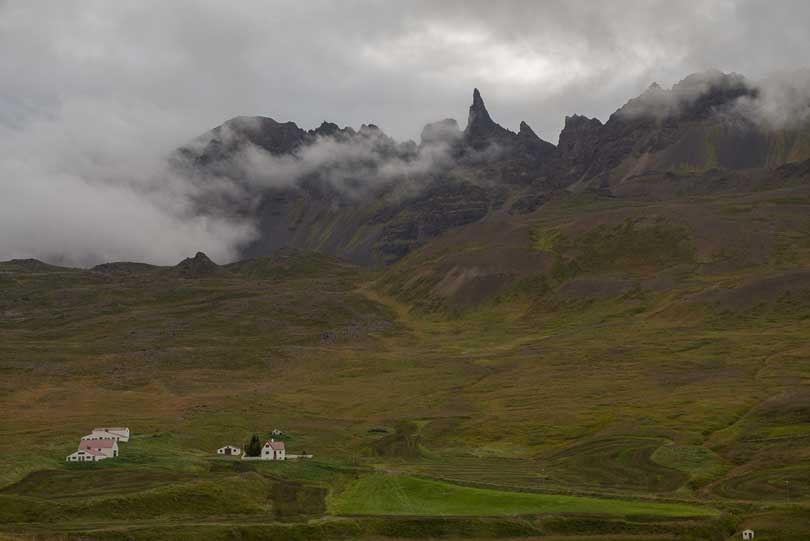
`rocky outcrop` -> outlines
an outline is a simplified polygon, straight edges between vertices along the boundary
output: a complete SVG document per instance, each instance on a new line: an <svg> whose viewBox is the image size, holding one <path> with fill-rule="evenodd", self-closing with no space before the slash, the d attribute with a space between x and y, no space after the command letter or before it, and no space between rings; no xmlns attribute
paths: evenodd
<svg viewBox="0 0 810 541"><path fill-rule="evenodd" d="M202 252L197 252L193 258L186 258L173 268L180 274L185 277L200 277L209 276L218 272L222 269L212 261Z"/></svg>
<svg viewBox="0 0 810 541"><path fill-rule="evenodd" d="M564 127L560 134L557 147L558 151L557 156L559 160L562 174L571 180L578 180L585 172L593 161L598 150L603 126L602 122L595 118L591 119L581 115L566 116Z"/></svg>
<svg viewBox="0 0 810 541"><path fill-rule="evenodd" d="M524 120L520 124L519 131L515 140L515 149L518 154L533 161L543 161L554 158L556 146L540 138Z"/></svg>

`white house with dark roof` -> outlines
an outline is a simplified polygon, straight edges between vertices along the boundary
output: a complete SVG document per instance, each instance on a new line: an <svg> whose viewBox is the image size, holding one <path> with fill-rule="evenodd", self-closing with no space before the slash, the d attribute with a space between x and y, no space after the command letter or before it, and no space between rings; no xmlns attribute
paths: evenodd
<svg viewBox="0 0 810 541"><path fill-rule="evenodd" d="M278 441L271 439L263 445L260 456L262 460L286 460L286 454L285 443L282 441Z"/></svg>

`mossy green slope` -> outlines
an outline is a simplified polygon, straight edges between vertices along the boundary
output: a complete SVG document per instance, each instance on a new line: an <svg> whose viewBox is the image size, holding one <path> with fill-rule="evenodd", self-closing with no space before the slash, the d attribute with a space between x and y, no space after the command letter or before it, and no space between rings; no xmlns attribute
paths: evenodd
<svg viewBox="0 0 810 541"><path fill-rule="evenodd" d="M669 200L609 198L591 194L565 196L534 213L454 229L384 271L368 271L319 254L292 252L226 266L207 276L185 276L170 268L132 268L126 273L53 268L19 262L0 264L0 410L0 487L5 523L24 531L88 531L94 521L138 522L151 532L212 517L223 522L302 520L330 513L455 514L575 512L634 514L609 508L663 503L755 515L763 504L781 512L788 495L792 505L808 501L807 393L810 320L810 225L807 220L808 189L800 184L761 191ZM212 458L215 449L227 443L240 445L255 432L266 438L277 426L287 433L289 449L314 453L316 461L256 466ZM108 423L131 425L135 436L117 461L92 465L65 465L64 458L91 427ZM384 506L375 510L360 497L379 484ZM451 495L440 501L431 498L435 487ZM396 501L398 491L416 495Z"/></svg>

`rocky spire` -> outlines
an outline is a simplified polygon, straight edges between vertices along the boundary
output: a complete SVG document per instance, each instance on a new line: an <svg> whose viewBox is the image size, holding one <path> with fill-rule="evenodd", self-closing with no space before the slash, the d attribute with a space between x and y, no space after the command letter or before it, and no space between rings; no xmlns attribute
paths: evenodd
<svg viewBox="0 0 810 541"><path fill-rule="evenodd" d="M473 93L473 102L469 109L468 123L466 130L469 134L470 133L484 129L487 129L493 125L496 125L489 114L479 91L476 87Z"/></svg>
<svg viewBox="0 0 810 541"><path fill-rule="evenodd" d="M494 143L501 145L508 145L515 136L515 134L505 129L492 120L487 110L479 90L475 88L473 94L473 102L469 110L468 123L464 133L465 139L468 144L474 148L481 149L486 147Z"/></svg>
<svg viewBox="0 0 810 541"><path fill-rule="evenodd" d="M600 120L579 115L565 116L565 125L559 136L557 148L559 157L568 173L573 177L583 174L594 158L595 153L600 149L600 143L604 126Z"/></svg>

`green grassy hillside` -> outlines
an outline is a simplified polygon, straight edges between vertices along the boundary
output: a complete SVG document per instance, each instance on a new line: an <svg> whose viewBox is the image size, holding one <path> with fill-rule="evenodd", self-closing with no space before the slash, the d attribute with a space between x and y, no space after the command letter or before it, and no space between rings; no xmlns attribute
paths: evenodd
<svg viewBox="0 0 810 541"><path fill-rule="evenodd" d="M293 251L207 270L121 265L78 271L18 260L0 266L0 532L21 539L60 534L98 538L312 539L386 537L619 539L724 539L743 523L773 537L792 524L805 524L810 492L807 339L810 334L810 191L799 182L766 189L659 200L653 195L616 198L587 194L559 196L531 214L502 213L449 231L385 270L369 271L323 255ZM314 460L268 465L216 458L215 449L228 443L241 446L254 432L266 438L274 427L284 430L289 451L314 453ZM129 425L135 433L118 460L95 464L64 464L82 434L102 424Z"/></svg>

